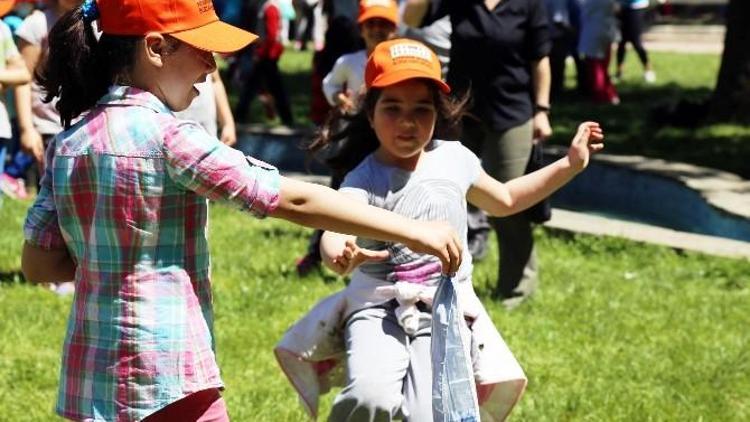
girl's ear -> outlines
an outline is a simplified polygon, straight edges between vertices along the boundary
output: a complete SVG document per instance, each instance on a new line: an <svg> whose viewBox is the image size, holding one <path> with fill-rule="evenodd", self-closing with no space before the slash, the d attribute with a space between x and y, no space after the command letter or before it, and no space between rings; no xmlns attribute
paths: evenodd
<svg viewBox="0 0 750 422"><path fill-rule="evenodd" d="M164 58L168 49L168 45L167 41L162 34L155 32L150 32L144 36L143 43L146 55L146 58L149 63L157 67L163 67L164 63Z"/></svg>

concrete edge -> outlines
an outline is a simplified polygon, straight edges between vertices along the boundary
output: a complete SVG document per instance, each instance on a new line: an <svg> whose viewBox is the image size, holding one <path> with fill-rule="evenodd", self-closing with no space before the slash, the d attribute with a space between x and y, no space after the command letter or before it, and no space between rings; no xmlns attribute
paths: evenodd
<svg viewBox="0 0 750 422"><path fill-rule="evenodd" d="M552 213L552 219L543 225L546 227L593 235L621 237L635 241L653 244L712 255L750 260L750 243L725 238L678 231L651 225L607 218L555 208Z"/></svg>

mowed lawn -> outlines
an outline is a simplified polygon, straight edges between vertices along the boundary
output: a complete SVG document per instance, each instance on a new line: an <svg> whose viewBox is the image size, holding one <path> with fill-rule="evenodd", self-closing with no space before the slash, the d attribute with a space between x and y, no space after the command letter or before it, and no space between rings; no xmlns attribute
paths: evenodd
<svg viewBox="0 0 750 422"><path fill-rule="evenodd" d="M617 239L573 235L541 229L537 233L542 272L542 288L533 300L510 312L489 299L496 263L494 249L475 271L476 290L529 376L529 388L513 414L514 420L610 420L741 421L750 419L750 263L676 251ZM218 357L227 387L225 394L233 421L301 421L306 419L293 391L273 359L272 348L287 327L321 298L343 286L343 280L324 272L299 279L294 272L294 259L303 251L310 231L273 219L258 221L222 205L211 206L211 229ZM25 283L20 275L21 226L28 203L5 201L0 210L0 391L0 421L55 421L52 411L56 393L61 345L72 298L58 297L43 288ZM326 416L333 394L324 397L322 414Z"/></svg>

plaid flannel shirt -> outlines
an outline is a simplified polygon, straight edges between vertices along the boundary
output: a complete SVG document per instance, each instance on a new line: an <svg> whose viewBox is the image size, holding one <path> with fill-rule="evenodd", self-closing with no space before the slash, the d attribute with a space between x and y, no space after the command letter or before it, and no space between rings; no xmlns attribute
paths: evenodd
<svg viewBox="0 0 750 422"><path fill-rule="evenodd" d="M76 290L64 344L57 409L58 414L74 420L136 421L193 392L223 386L213 347L213 320L207 228L208 199L230 201L261 218L278 205L279 174L275 168L224 145L193 122L180 121L153 94L130 87L116 86L76 125L54 138L47 151L47 166L38 197L28 213L24 229L27 242L43 249L66 247L77 264L75 279Z"/></svg>

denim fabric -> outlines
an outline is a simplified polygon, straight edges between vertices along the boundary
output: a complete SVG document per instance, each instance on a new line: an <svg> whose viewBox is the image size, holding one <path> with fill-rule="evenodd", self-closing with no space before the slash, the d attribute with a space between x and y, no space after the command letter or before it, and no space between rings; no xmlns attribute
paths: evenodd
<svg viewBox="0 0 750 422"><path fill-rule="evenodd" d="M433 300L432 329L432 357L433 379L433 421L438 422L474 422L479 421L479 409L474 393L475 388L470 363L471 361L460 332L461 326L464 322L463 315L458 306L456 291L450 278L442 276Z"/></svg>

